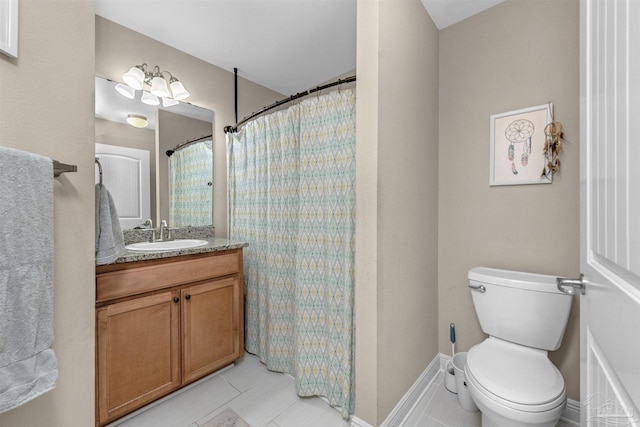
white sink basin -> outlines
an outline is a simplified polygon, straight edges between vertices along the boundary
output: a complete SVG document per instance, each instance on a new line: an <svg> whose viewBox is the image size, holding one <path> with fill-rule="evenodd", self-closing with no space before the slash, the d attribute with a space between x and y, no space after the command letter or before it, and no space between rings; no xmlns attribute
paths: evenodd
<svg viewBox="0 0 640 427"><path fill-rule="evenodd" d="M127 245L125 248L131 251L146 252L168 251L192 248L206 245L208 242L204 240L188 239L180 239L178 240L151 242L144 242Z"/></svg>

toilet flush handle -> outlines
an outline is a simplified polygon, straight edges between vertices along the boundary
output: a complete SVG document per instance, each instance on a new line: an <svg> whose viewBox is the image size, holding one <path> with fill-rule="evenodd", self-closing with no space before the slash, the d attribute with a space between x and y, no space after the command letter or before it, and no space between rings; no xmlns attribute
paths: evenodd
<svg viewBox="0 0 640 427"><path fill-rule="evenodd" d="M480 291L478 292L485 293L486 291L486 289L484 285L473 285L469 284L468 287L475 291Z"/></svg>
<svg viewBox="0 0 640 427"><path fill-rule="evenodd" d="M579 278L575 279L559 278L561 277L556 278L557 285L557 289L562 292L569 295L574 295L577 289L583 296L585 293L585 283L584 276L581 272Z"/></svg>

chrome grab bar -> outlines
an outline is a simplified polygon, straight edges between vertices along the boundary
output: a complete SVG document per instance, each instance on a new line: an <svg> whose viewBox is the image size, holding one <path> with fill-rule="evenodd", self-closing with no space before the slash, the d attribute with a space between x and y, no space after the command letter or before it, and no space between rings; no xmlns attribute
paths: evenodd
<svg viewBox="0 0 640 427"><path fill-rule="evenodd" d="M486 291L486 287L483 285L473 285L469 284L468 287L473 290L476 291L480 291L478 292L485 293Z"/></svg>

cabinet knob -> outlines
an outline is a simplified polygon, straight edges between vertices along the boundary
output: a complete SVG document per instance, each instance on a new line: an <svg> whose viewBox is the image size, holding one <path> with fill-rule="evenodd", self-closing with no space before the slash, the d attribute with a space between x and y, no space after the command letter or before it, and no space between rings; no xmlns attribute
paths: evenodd
<svg viewBox="0 0 640 427"><path fill-rule="evenodd" d="M190 300L191 299L191 295L189 294L188 293L185 297L186 300Z"/></svg>
<svg viewBox="0 0 640 427"><path fill-rule="evenodd" d="M179 297L174 297L174 300L173 298L174 303L178 303L180 301Z"/></svg>

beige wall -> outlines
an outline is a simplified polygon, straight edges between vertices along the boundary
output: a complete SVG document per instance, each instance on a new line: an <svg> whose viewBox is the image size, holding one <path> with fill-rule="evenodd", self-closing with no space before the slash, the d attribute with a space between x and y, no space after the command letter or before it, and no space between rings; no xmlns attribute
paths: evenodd
<svg viewBox="0 0 640 427"><path fill-rule="evenodd" d="M156 155L155 142L155 130L140 128L135 128L127 124L95 118L95 143L120 146L146 150L150 152L150 211L151 217L156 224L156 164L155 160Z"/></svg>
<svg viewBox="0 0 640 427"><path fill-rule="evenodd" d="M358 1L357 196L356 239L356 415L375 426L381 423L438 352L437 331L438 149L438 31L419 0L395 0L391 1Z"/></svg>
<svg viewBox="0 0 640 427"><path fill-rule="evenodd" d="M234 74L200 60L192 56L100 17L95 16L95 74L115 81L122 81L122 74L132 66L146 63L152 66L157 65L177 76L191 93L188 101L194 105L209 109L214 112L214 223L217 236L224 238L227 234L226 155L224 127L235 123L234 102ZM284 96L240 77L238 87L238 115L240 119L263 107L283 98ZM241 77L243 70L238 70Z"/></svg>
<svg viewBox="0 0 640 427"><path fill-rule="evenodd" d="M58 361L59 378L55 389L20 407L0 415L0 425L4 427L49 426L55 427L90 426L94 424L94 232L94 120L94 42L94 3L90 0L62 1L38 0L21 0L19 7L19 57L12 60L0 54L0 145L32 152L78 166L78 172L65 174L54 181L54 348Z"/></svg>
<svg viewBox="0 0 640 427"><path fill-rule="evenodd" d="M579 272L579 6L578 0L549 1L509 0L485 12L441 31L440 36L439 265L439 346L442 353L451 354L447 324L455 322L457 330L457 351L465 351L485 338L477 321L467 284L467 271L474 266L484 266L575 277ZM544 104L550 101L554 103L556 119L563 123L568 143L563 146L561 172L554 177L553 185L536 185L489 187L489 115ZM562 348L550 356L564 376L569 398L579 400L579 311L576 297Z"/></svg>

